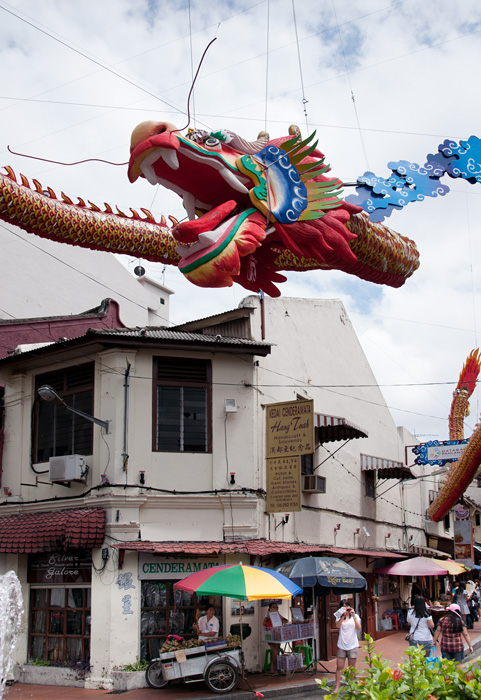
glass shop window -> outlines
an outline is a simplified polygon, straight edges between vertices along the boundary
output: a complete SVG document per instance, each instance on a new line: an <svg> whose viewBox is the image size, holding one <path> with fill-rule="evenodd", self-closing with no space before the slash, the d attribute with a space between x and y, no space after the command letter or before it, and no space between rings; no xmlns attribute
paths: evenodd
<svg viewBox="0 0 481 700"><path fill-rule="evenodd" d="M213 604L216 610L215 614L220 623L220 635L225 636L227 632L222 625L222 598L218 596L207 596L199 597L180 590L175 593L175 606L174 604L174 580L160 581L143 580L141 586L141 629L140 658L144 660L150 660L157 657L167 636L171 634L181 635L185 640L195 638L193 627L196 617L205 615L208 607Z"/></svg>
<svg viewBox="0 0 481 700"><path fill-rule="evenodd" d="M31 590L30 603L29 648L28 655L29 661L42 660L47 661L54 665L70 664L80 662L88 662L90 655L91 597L91 588L65 588L36 588Z"/></svg>

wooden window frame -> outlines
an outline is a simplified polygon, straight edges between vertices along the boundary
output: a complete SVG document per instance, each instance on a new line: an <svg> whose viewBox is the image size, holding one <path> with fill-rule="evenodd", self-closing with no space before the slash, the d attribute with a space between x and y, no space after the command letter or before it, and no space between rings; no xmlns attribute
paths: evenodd
<svg viewBox="0 0 481 700"><path fill-rule="evenodd" d="M152 452L179 454L207 454L212 453L212 366L210 360L206 360L198 358L175 357L169 356L157 356L153 358L153 371L152 412ZM182 449L174 450L166 449L157 444L157 390L160 386L186 388L203 388L206 392L206 449L202 451L195 451ZM169 361L173 363L177 362L180 366L184 363L186 367L195 363L202 364L205 368L205 380L186 379L184 380L180 377L169 380L164 377L159 380L159 365Z"/></svg>
<svg viewBox="0 0 481 700"><path fill-rule="evenodd" d="M48 459L39 459L39 450L38 439L40 407L44 402L39 398L37 393L40 386L44 384L51 385L54 389L69 406L77 394L91 391L91 406L84 412L93 414L95 395L95 365L92 361L81 365L70 366L63 369L36 375L35 380L35 399L32 411L32 442L31 446L32 462L37 463L48 462ZM76 449L75 443L72 444L72 453L91 455L93 451L93 424L85 421L84 429L90 429L89 447L85 449ZM83 383L80 377L78 385L75 382L75 374L87 371L90 376ZM83 420L60 406L55 407L71 416L72 423ZM52 427L52 436L53 452L56 453L54 442L54 427Z"/></svg>
<svg viewBox="0 0 481 700"><path fill-rule="evenodd" d="M91 593L91 587L85 586L66 585L53 587L39 586L32 586L30 593L29 628L28 635L28 657L30 661L36 658L63 663L67 665L79 662L81 663L88 662L90 658L90 633L87 634L87 617L91 617L91 598L89 606L87 596L87 591ZM81 611L82 634L67 634L68 618L68 612L77 612ZM81 658L76 660L67 659L67 643L69 639L81 639ZM82 591L82 607L73 607L68 605L68 591L73 589ZM61 633L50 632L52 616L60 612L63 614L63 629ZM42 610L45 610L44 632L33 632L35 614ZM61 651L60 658L54 659L50 658L49 643L53 639L60 640ZM33 639L43 638L43 655L34 657L31 654ZM60 590L64 592L63 608L51 604L51 592ZM45 606L34 606L35 595L40 590L45 591L47 595Z"/></svg>

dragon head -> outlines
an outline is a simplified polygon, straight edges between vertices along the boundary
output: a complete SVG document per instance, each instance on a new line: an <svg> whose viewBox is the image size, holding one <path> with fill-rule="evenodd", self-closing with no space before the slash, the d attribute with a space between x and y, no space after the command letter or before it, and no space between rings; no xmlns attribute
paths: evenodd
<svg viewBox="0 0 481 700"><path fill-rule="evenodd" d="M324 155L316 150L317 142L311 143L315 134L302 141L299 133L283 139L269 140L268 135L260 135L257 141L249 142L226 130L211 132L192 130L183 136L173 124L166 122L143 122L133 131L128 175L131 182L141 177L172 190L182 197L189 220L176 226L172 232L180 244L177 249L180 256L179 269L198 286L230 286L234 280L257 292L261 288L269 294L279 294L273 282L286 279L274 272L275 258L286 248L296 255L324 262L332 255L355 261L356 257L346 243L355 237L344 225L352 213L361 210L339 199L341 181L324 176L330 169L324 162ZM257 250L267 239L269 244L261 255Z"/></svg>

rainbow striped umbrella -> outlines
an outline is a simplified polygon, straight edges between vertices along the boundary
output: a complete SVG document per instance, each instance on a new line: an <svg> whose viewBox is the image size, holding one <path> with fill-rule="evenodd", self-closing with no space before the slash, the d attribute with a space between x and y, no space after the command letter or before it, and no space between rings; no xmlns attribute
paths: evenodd
<svg viewBox="0 0 481 700"><path fill-rule="evenodd" d="M199 596L208 595L215 595L234 598L241 600L254 600L270 598L277 599L285 599L302 593L302 588L295 584L286 577L278 572L270 569L239 564L240 565L223 565L209 568L193 574L174 584L174 590L183 590Z"/></svg>

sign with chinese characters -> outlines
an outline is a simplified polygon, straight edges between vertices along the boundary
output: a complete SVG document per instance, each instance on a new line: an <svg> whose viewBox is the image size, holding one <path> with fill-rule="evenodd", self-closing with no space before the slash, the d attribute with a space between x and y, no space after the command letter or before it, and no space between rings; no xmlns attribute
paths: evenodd
<svg viewBox="0 0 481 700"><path fill-rule="evenodd" d="M47 552L30 554L28 561L28 572L27 579L28 583L56 584L77 583L91 582L92 565L91 552L82 551L81 550L69 552Z"/></svg>
<svg viewBox="0 0 481 700"><path fill-rule="evenodd" d="M303 455L313 453L315 448L314 435L314 404L313 400L292 401L267 405L266 410L266 457L270 458L291 455Z"/></svg>
<svg viewBox="0 0 481 700"><path fill-rule="evenodd" d="M222 564L218 559L210 559L184 556L180 557L157 557L147 553L139 553L139 579L172 579L179 580L193 573Z"/></svg>
<svg viewBox="0 0 481 700"><path fill-rule="evenodd" d="M454 525L454 539L455 561L462 564L470 568L474 568L473 536L472 525L471 521L467 520L455 520Z"/></svg>
<svg viewBox="0 0 481 700"><path fill-rule="evenodd" d="M451 441L432 441L411 447L413 453L419 456L415 459L415 463L419 465L429 465L442 466L448 463L454 462L459 460L464 450L468 440L460 441L453 440Z"/></svg>
<svg viewBox="0 0 481 700"><path fill-rule="evenodd" d="M287 513L301 510L300 465L300 456L266 459L266 490L267 496L266 511L271 513L278 512L282 512Z"/></svg>

